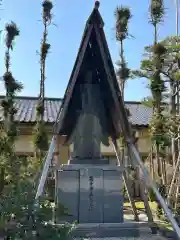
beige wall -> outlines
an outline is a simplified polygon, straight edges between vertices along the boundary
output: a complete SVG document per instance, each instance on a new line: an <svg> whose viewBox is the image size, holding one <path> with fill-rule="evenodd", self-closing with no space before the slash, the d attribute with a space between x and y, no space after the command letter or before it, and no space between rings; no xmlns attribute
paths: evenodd
<svg viewBox="0 0 180 240"><path fill-rule="evenodd" d="M103 154L104 155L114 155L114 151L112 145L106 146L102 144L101 145L101 151ZM70 149L69 147L70 153L73 151L73 145L70 145Z"/></svg>
<svg viewBox="0 0 180 240"><path fill-rule="evenodd" d="M151 142L149 135L149 132L147 128L145 128L138 131L138 133L139 137L138 135L139 138L137 144L138 148L140 152L140 153L144 154L148 154L150 150Z"/></svg>
<svg viewBox="0 0 180 240"><path fill-rule="evenodd" d="M32 135L21 135L19 136L18 137L18 138L15 143L15 148L16 152L20 154L23 153L21 154L26 153L33 153L34 151L34 149L32 139Z"/></svg>
<svg viewBox="0 0 180 240"><path fill-rule="evenodd" d="M149 133L147 128L143 128L145 129L136 130L138 131L138 139L139 137L137 144L138 148L140 152L140 153L145 154L147 154L150 150L151 143L150 142ZM111 144L109 145L111 146L106 146L102 144L101 145L101 151L103 154L104 155L112 156L115 155L114 150ZM72 144L70 147L70 152L72 152L73 148Z"/></svg>
<svg viewBox="0 0 180 240"><path fill-rule="evenodd" d="M18 155L32 155L34 152L33 140L32 135L20 135L16 141L15 144L15 151L16 151ZM68 146L61 146L60 143L58 148L59 152L59 158L60 164L67 163L67 161L69 158L69 150ZM49 139L51 139L51 135L49 135Z"/></svg>
<svg viewBox="0 0 180 240"><path fill-rule="evenodd" d="M33 145L31 131L29 131L28 135L25 135L25 133L19 135L19 136L15 144L15 148L17 153L21 155L33 154L34 150L34 146ZM143 129L138 131L139 133L138 135L139 139L137 144L139 149L141 153L147 155L150 149L150 141L149 136L148 129ZM72 150L72 145L70 148L67 146L61 146L59 142L56 152L57 151L59 151L59 155L58 157L60 164L65 163L67 163L68 159L69 159L70 153ZM109 147L102 145L101 146L101 152L106 156L115 156L115 154L113 149L111 145ZM49 139L51 139L52 135L50 133L49 135Z"/></svg>

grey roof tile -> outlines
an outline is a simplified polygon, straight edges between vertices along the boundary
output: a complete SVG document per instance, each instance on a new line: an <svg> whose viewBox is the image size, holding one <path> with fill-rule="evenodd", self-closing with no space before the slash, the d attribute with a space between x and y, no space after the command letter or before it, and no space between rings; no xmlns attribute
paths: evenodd
<svg viewBox="0 0 180 240"><path fill-rule="evenodd" d="M15 101L15 106L17 110L17 114L15 116L15 121L17 121L23 123L35 123L36 121L36 108L38 101L38 99L34 97L17 97ZM151 118L152 114L152 109L148 107L143 105L139 102L125 102L126 107L128 108L130 112L130 116L129 118L130 122L134 125L141 126L147 126ZM44 121L47 123L54 123L56 120L57 115L59 111L62 101L62 99L54 98L46 98L45 101L45 106ZM3 111L1 105L0 107L0 119L2 122L3 118ZM3 98L3 96L0 96L0 103Z"/></svg>
<svg viewBox="0 0 180 240"><path fill-rule="evenodd" d="M148 107L144 105L139 102L126 102L126 105L130 112L130 114L129 121L134 125L148 125L152 116L152 108Z"/></svg>

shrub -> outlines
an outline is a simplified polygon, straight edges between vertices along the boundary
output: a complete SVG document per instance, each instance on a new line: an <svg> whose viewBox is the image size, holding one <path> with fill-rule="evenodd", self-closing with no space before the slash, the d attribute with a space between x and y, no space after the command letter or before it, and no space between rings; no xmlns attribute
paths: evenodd
<svg viewBox="0 0 180 240"><path fill-rule="evenodd" d="M30 158L25 162L21 164L19 171L19 175L11 181L6 184L0 196L0 210L1 214L0 219L0 234L9 239L27 239L31 240L36 239L61 239L66 240L71 232L71 227L65 224L60 227L59 228L52 224L52 212L55 211L58 215L66 214L65 210L63 206L59 207L52 202L48 200L45 196L39 199L39 203L38 207L34 208L34 199L36 191L36 184L34 184L35 180L37 177L36 171L37 173L38 159ZM8 175L11 175L10 171Z"/></svg>

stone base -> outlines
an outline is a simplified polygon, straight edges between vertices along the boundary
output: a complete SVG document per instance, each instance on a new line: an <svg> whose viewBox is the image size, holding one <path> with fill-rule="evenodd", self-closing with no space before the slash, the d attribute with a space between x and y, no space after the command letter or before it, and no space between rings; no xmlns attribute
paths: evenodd
<svg viewBox="0 0 180 240"><path fill-rule="evenodd" d="M71 238L69 239L90 239L107 239L116 238L120 240L121 238L125 240L130 239L140 238L141 239L147 239L147 237L149 237L148 239L158 239L158 240L162 239L160 236L152 233L152 228L156 228L157 230L157 224L153 223L141 222L125 222L121 223L112 223L92 224L91 223L85 224L77 224L73 229L71 233ZM58 225L56 226L60 226L62 225ZM157 238L153 237L157 236ZM174 240L177 238L173 238Z"/></svg>
<svg viewBox="0 0 180 240"><path fill-rule="evenodd" d="M97 165L95 166L99 165L103 165L107 164L105 165L109 164L109 160L105 159L90 159L92 158L86 159L80 159L72 158L74 159L70 159L68 164L71 165L77 164L82 165L82 161L83 163L83 165Z"/></svg>
<svg viewBox="0 0 180 240"><path fill-rule="evenodd" d="M118 223L123 222L123 201L122 180L122 176L123 168L115 166L103 165L86 165L71 164L69 165L64 165L57 171L56 188L57 198L57 202L64 205L64 207L68 209L68 213L72 215L68 216L63 216L57 219L57 223L62 221L66 221L71 223L75 221L79 223Z"/></svg>

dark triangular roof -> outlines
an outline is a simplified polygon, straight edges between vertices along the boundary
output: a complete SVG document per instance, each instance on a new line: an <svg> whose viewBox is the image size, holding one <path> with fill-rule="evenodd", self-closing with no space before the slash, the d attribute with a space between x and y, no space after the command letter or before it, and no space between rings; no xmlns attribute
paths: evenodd
<svg viewBox="0 0 180 240"><path fill-rule="evenodd" d="M122 126L120 119L122 114L127 120L125 108L121 98L120 92L115 73L112 61L103 29L104 23L98 9L100 3L96 2L93 10L86 24L83 36L78 53L72 73L66 90L63 102L61 108L58 120L56 121L58 122L56 131L60 134L67 135L71 133L73 127L74 115L68 115L69 111L70 113L70 105L75 104L71 102L77 83L79 77L83 67L86 61L87 65L91 62L87 60L88 51L93 51L97 52L99 68L101 68L101 72L103 80L101 81L104 86L102 86L102 91L107 94L104 94L104 99L106 99L106 103L108 110L108 123L111 128L109 131L109 135L118 137L120 133L124 127L128 128L129 133L130 131L128 126ZM92 47L91 46L92 40L94 43ZM71 112L72 110L75 106L71 108ZM95 47L96 49L91 50ZM74 102L76 101L74 98ZM75 112L72 114L76 114Z"/></svg>

